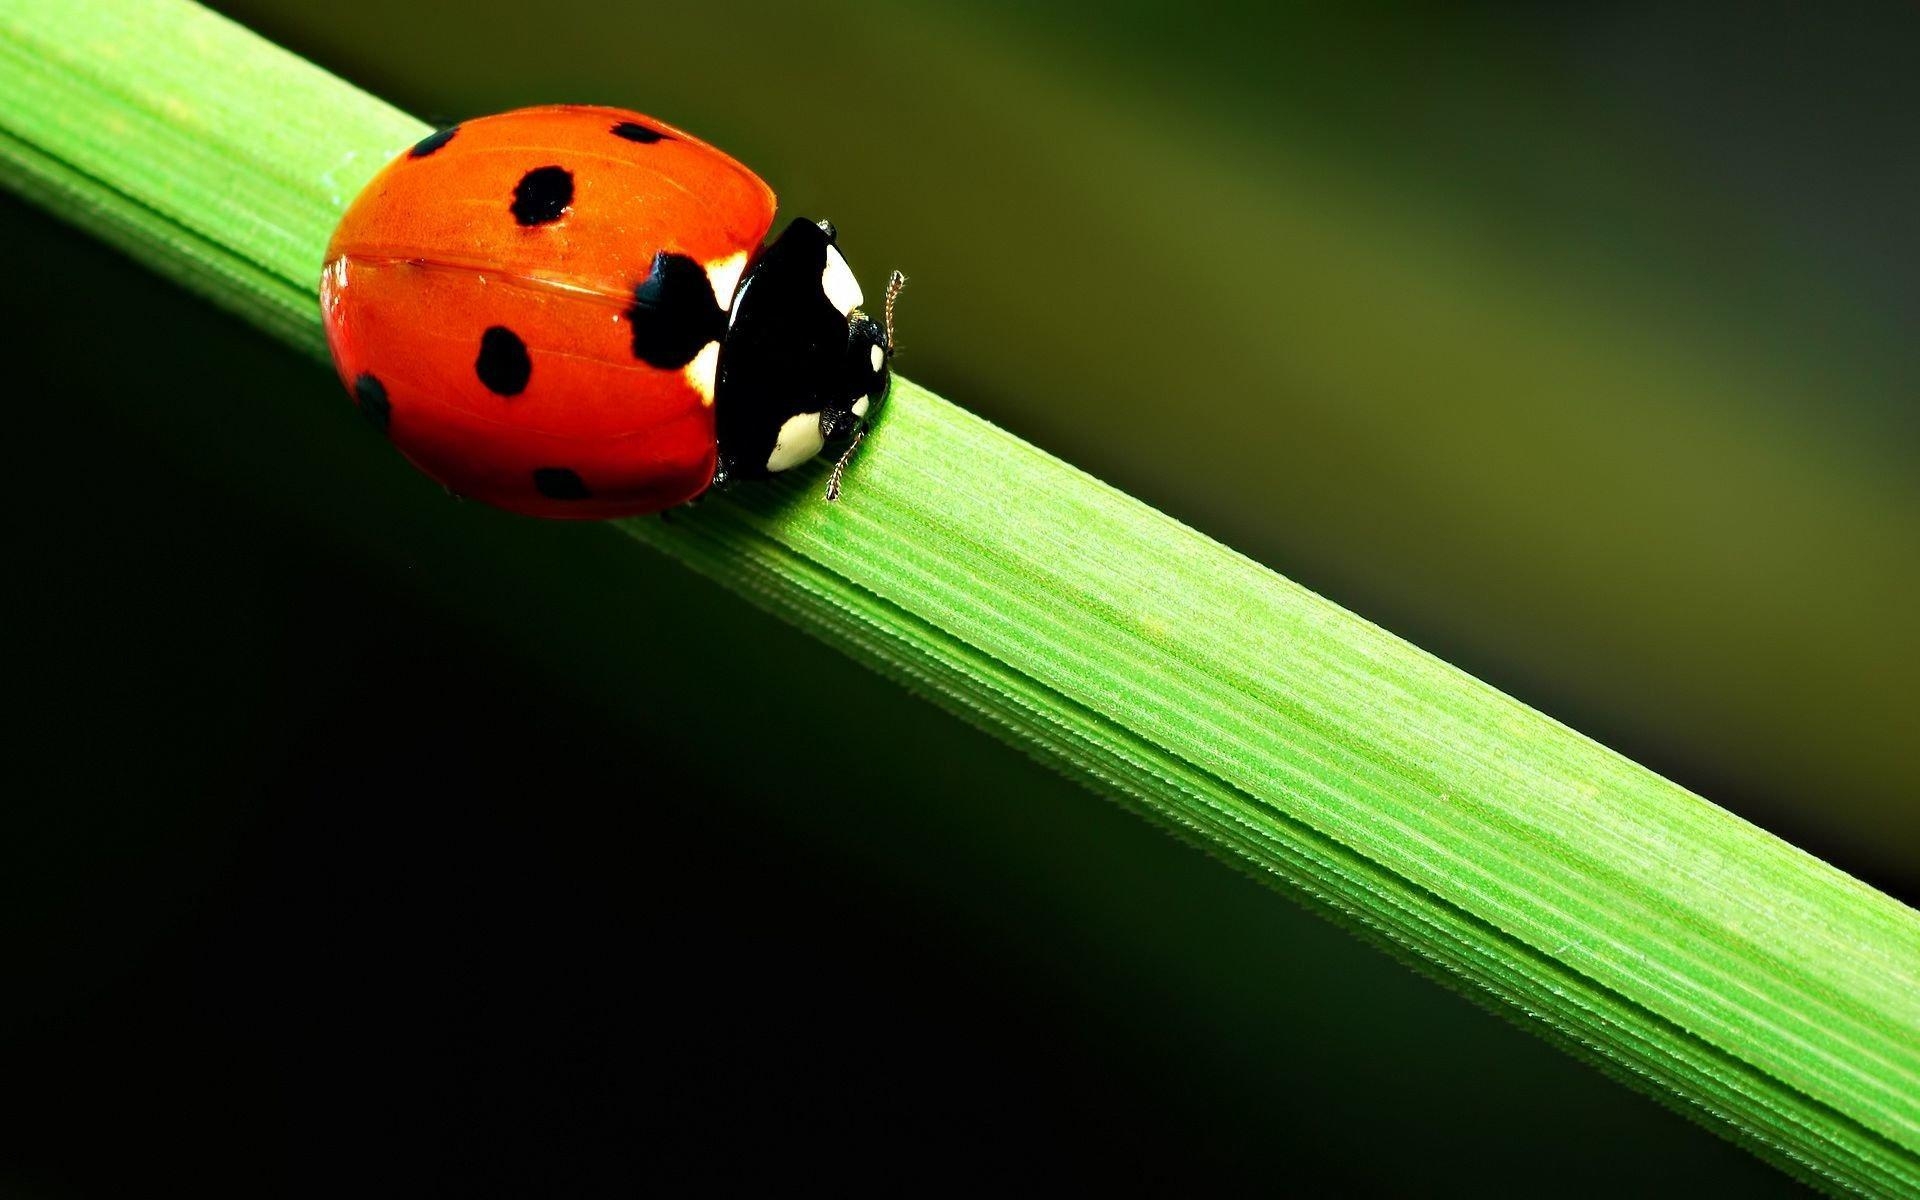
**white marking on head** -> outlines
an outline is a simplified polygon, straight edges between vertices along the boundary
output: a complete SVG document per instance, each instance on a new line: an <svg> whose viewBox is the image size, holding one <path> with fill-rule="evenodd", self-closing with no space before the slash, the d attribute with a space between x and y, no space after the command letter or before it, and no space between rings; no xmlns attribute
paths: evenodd
<svg viewBox="0 0 1920 1200"><path fill-rule="evenodd" d="M683 369L683 375L700 396L702 404L710 407L714 402L716 370L721 345L717 340L706 343L690 362Z"/></svg>
<svg viewBox="0 0 1920 1200"><path fill-rule="evenodd" d="M781 472L814 458L825 446L820 424L820 413L797 414L782 425L766 465L769 472Z"/></svg>
<svg viewBox="0 0 1920 1200"><path fill-rule="evenodd" d="M872 371L880 372L884 362L884 353L880 345L875 344L870 347L870 360Z"/></svg>
<svg viewBox="0 0 1920 1200"><path fill-rule="evenodd" d="M864 418L868 413L870 406L870 397L862 396L851 405L851 411L856 417Z"/></svg>
<svg viewBox="0 0 1920 1200"><path fill-rule="evenodd" d="M843 315L849 316L864 300L859 285L846 261L837 248L829 244L826 250L826 261L822 274L822 287L828 301Z"/></svg>
<svg viewBox="0 0 1920 1200"><path fill-rule="evenodd" d="M724 312L730 312L739 281L747 261L746 252L740 251L729 257L712 261L705 265L705 270L719 308Z"/></svg>

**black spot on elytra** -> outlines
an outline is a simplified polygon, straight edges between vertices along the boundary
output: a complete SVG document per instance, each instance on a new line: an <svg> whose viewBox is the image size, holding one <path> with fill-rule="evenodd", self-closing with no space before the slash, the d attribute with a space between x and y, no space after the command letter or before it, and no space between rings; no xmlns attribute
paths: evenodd
<svg viewBox="0 0 1920 1200"><path fill-rule="evenodd" d="M517 222L523 226L534 226L558 221L574 199L573 175L562 167L549 165L529 170L515 186L511 210Z"/></svg>
<svg viewBox="0 0 1920 1200"><path fill-rule="evenodd" d="M502 396L514 396L523 392L529 382L532 366L525 343L510 330L502 326L493 326L484 331L474 369L480 380L490 391Z"/></svg>
<svg viewBox="0 0 1920 1200"><path fill-rule="evenodd" d="M442 148L458 134L461 126L455 125L437 131L418 141L409 152L410 158L423 158Z"/></svg>
<svg viewBox="0 0 1920 1200"><path fill-rule="evenodd" d="M671 136L637 122L627 121L618 123L610 131L616 136L639 144L653 144L663 140L672 140Z"/></svg>
<svg viewBox="0 0 1920 1200"><path fill-rule="evenodd" d="M573 501L591 499L592 495L579 475L571 469L558 467L545 467L535 469L532 474L534 486L541 495L549 499L561 501Z"/></svg>
<svg viewBox="0 0 1920 1200"><path fill-rule="evenodd" d="M391 406L384 386L372 373L361 373L353 379L352 389L358 408L362 415L372 426L383 434L387 434L390 424Z"/></svg>
<svg viewBox="0 0 1920 1200"><path fill-rule="evenodd" d="M724 336L725 314L718 305L705 270L691 258L662 251L655 255L648 278L634 289L634 303L625 313L632 327L633 355L659 369L679 369L691 361L703 346Z"/></svg>

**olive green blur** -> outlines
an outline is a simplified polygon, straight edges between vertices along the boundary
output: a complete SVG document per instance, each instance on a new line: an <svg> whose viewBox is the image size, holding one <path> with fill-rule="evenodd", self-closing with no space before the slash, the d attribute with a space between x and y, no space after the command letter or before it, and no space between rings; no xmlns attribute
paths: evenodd
<svg viewBox="0 0 1920 1200"><path fill-rule="evenodd" d="M1920 670L1920 437L1919 12L1893 3L1830 15L1811 6L1300 6L1253 16L1212 4L646 4L227 0L215 8L430 121L566 99L632 106L701 133L759 170L792 214L831 218L871 294L892 266L906 270L898 369L1696 791L1909 901L1920 894L1920 761L1911 681ZM52 282L28 376L44 391L84 397L101 452L88 463L167 505L116 524L50 521L28 545L77 610L33 613L88 646L79 675L147 680L66 725L125 722L124 755L74 768L120 788L207 778L195 745L218 729L220 796L270 791L315 736L384 738L332 707L364 669L324 629L376 627L368 657L403 658L420 628L469 675L539 692L594 738L658 738L663 774L694 781L727 764L672 831L754 838L758 856L827 882L806 912L889 908L1032 1025L1013 1043L1062 1047L1035 1078L1091 1069L1131 1153L1157 1171L1190 1160L1194 1182L1342 1170L1354 1190L1434 1188L1482 1171L1495 1193L1552 1171L1562 1193L1790 1192L1788 1180L844 661L607 531L535 525L448 503L360 430L333 380L10 199L0 213L34 245L14 261ZM85 963L36 949L21 1010L56 1011L161 952L253 818L237 799L186 810L114 809L102 843L65 830L28 929L49 948L87 938ZM179 850L118 894L159 898L133 919L94 912L141 838ZM128 329L120 362L94 352L99 285ZM812 738L796 763L767 731L798 709ZM1062 1155L1119 1155L1079 1121ZM901 1103L943 1086L902 1066ZM114 627L129 592L151 607L140 627ZM72 487L75 477L41 457L36 480ZM42 412L32 427L51 444L67 426ZM705 845L686 852L720 875L729 864ZM345 613L306 594L381 607ZM643 845L635 870L674 853Z"/></svg>

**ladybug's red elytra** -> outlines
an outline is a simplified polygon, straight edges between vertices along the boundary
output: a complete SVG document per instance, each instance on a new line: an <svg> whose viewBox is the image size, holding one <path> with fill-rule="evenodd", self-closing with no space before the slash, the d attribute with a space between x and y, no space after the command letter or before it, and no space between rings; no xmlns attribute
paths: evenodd
<svg viewBox="0 0 1920 1200"><path fill-rule="evenodd" d="M894 272L881 323L862 312L863 295L828 223L796 218L768 245L776 196L754 173L712 146L643 114L607 107L547 105L473 120L431 134L383 168L349 206L328 247L320 292L327 339L340 376L359 409L411 462L457 495L542 518L611 518L663 511L729 480L766 477L809 461L830 445L846 443L828 495L890 385L892 301L904 279Z"/></svg>

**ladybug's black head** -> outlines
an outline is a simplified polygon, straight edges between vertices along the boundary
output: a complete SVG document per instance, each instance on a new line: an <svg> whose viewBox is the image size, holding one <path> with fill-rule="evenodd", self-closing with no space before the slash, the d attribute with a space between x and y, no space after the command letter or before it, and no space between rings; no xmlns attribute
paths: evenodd
<svg viewBox="0 0 1920 1200"><path fill-rule="evenodd" d="M715 394L715 416L722 472L729 478L765 477L813 459L831 443L851 438L847 452L862 438L889 388L892 350L891 311L903 278L894 273L880 323L861 311L862 292L837 245L837 233L829 223L800 220L794 220L751 266L737 289L719 361ZM842 457L829 495L836 495Z"/></svg>
<svg viewBox="0 0 1920 1200"><path fill-rule="evenodd" d="M827 439L850 434L885 397L890 381L891 340L884 327L856 308L848 321L846 350L842 361L840 384L822 416Z"/></svg>

